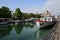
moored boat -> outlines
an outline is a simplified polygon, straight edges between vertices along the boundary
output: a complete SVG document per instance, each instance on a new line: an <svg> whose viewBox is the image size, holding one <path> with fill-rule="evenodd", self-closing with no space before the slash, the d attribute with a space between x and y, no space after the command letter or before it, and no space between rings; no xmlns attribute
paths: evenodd
<svg viewBox="0 0 60 40"><path fill-rule="evenodd" d="M37 19L36 18L37 22L36 20L36 25L41 28L48 27L55 24L56 23L56 19L55 16L48 15L50 16L44 16L43 18ZM48 13L47 12L47 14L48 14ZM38 20L39 20L39 21L38 22Z"/></svg>
<svg viewBox="0 0 60 40"><path fill-rule="evenodd" d="M52 25L54 25L56 21L53 19L51 18L53 17L49 18L46 17L41 20L39 19L40 20L36 20L36 25L40 27L41 28L46 27ZM45 21L45 19L46 19L46 20Z"/></svg>
<svg viewBox="0 0 60 40"><path fill-rule="evenodd" d="M3 25L8 23L7 20L7 18L0 18L0 25Z"/></svg>

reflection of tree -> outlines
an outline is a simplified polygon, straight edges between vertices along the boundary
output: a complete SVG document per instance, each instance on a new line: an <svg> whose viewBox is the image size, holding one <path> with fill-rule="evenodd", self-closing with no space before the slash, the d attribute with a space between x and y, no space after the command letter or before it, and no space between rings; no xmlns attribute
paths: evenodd
<svg viewBox="0 0 60 40"><path fill-rule="evenodd" d="M8 26L0 26L0 37L2 37L10 34L10 32L12 29L12 27L7 25Z"/></svg>
<svg viewBox="0 0 60 40"><path fill-rule="evenodd" d="M16 33L19 34L20 34L23 28L23 25L21 24L19 24L15 26Z"/></svg>
<svg viewBox="0 0 60 40"><path fill-rule="evenodd" d="M26 22L25 25L25 27L29 28L27 27L33 28L34 26L34 24Z"/></svg>
<svg viewBox="0 0 60 40"><path fill-rule="evenodd" d="M39 29L35 34L36 40L43 40L43 39L49 31L50 30L44 29Z"/></svg>
<svg viewBox="0 0 60 40"><path fill-rule="evenodd" d="M17 34L20 34L23 28L23 27L30 28L28 27L33 28L34 26L34 24L30 23L21 23L17 25L16 24L15 29Z"/></svg>

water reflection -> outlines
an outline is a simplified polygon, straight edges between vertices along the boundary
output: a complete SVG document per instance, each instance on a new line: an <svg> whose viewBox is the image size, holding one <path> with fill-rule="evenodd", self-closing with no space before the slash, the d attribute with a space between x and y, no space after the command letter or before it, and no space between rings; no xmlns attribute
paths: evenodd
<svg viewBox="0 0 60 40"><path fill-rule="evenodd" d="M34 26L35 25L29 22L25 22L27 23L20 23L16 25L15 24L15 29L17 34L20 34L24 27L29 28L33 28Z"/></svg>
<svg viewBox="0 0 60 40"><path fill-rule="evenodd" d="M9 35L11 30L12 30L12 27L9 25L0 25L0 38L5 36Z"/></svg>
<svg viewBox="0 0 60 40"><path fill-rule="evenodd" d="M24 25L20 24L19 24L15 26L16 33L19 34L20 34L22 30Z"/></svg>
<svg viewBox="0 0 60 40"><path fill-rule="evenodd" d="M47 34L48 31L50 31L45 29L39 29L39 27L37 27L37 25L34 22L31 23L31 22L24 22L24 23L20 23L16 25L12 25L12 24L6 26L0 26L0 38L1 40L42 40L42 38L44 38L45 35ZM11 25L12 25L12 26Z"/></svg>
<svg viewBox="0 0 60 40"><path fill-rule="evenodd" d="M28 22L27 22L23 25L25 25L25 27L29 28L27 27L33 28L35 24Z"/></svg>
<svg viewBox="0 0 60 40"><path fill-rule="evenodd" d="M43 39L51 29L50 28L48 29L39 29L35 34L36 40L43 40Z"/></svg>

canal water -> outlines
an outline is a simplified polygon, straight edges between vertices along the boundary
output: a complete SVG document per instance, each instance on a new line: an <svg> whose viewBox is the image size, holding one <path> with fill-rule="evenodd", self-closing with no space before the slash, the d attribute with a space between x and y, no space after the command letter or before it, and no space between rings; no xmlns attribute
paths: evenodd
<svg viewBox="0 0 60 40"><path fill-rule="evenodd" d="M38 27L37 26L34 22L27 22L23 23L20 23L16 25L12 24L4 25L0 25L0 40L43 40L43 39L51 29L41 29Z"/></svg>

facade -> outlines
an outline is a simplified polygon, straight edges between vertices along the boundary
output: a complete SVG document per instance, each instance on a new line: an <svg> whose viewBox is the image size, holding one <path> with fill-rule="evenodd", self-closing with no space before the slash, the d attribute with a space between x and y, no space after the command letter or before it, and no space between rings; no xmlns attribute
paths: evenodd
<svg viewBox="0 0 60 40"><path fill-rule="evenodd" d="M43 15L45 16L43 17L52 16L52 14L47 10L46 10Z"/></svg>

